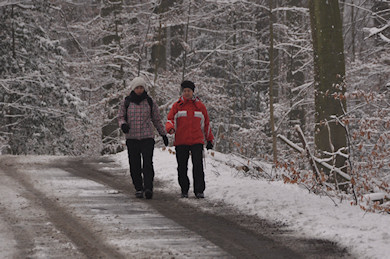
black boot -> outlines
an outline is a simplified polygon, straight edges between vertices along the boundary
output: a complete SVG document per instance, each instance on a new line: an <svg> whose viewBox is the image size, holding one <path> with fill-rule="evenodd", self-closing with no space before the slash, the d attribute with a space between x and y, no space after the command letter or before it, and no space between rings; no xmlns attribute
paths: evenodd
<svg viewBox="0 0 390 259"><path fill-rule="evenodd" d="M145 191L145 195L146 199L152 199L153 194L152 190L148 189L146 190Z"/></svg>
<svg viewBox="0 0 390 259"><path fill-rule="evenodd" d="M205 198L204 193L196 193L195 195L197 199L200 199Z"/></svg>
<svg viewBox="0 0 390 259"><path fill-rule="evenodd" d="M136 191L135 195L137 199L138 198L143 198L144 196L143 195L143 191Z"/></svg>

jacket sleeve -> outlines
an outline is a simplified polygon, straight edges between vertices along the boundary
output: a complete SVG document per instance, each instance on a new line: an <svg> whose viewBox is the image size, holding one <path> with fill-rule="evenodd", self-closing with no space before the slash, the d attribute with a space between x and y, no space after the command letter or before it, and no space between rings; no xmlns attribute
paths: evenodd
<svg viewBox="0 0 390 259"><path fill-rule="evenodd" d="M151 115L153 124L161 136L165 135L167 134L163 125L161 121L161 117L159 112L159 108L156 102L153 99L152 117Z"/></svg>
<svg viewBox="0 0 390 259"><path fill-rule="evenodd" d="M204 135L207 141L213 142L214 138L214 137L212 133L209 118L208 113L206 108L203 103L203 114L205 119L204 126Z"/></svg>
<svg viewBox="0 0 390 259"><path fill-rule="evenodd" d="M177 108L176 103L174 103L169 113L168 113L166 125L165 127L167 132L168 132L172 129L175 129L175 121L174 119L177 112Z"/></svg>
<svg viewBox="0 0 390 259"><path fill-rule="evenodd" d="M119 107L117 120L118 120L119 127L121 127L121 125L127 123L125 120L125 114L127 111L125 109L125 100L123 100L120 105Z"/></svg>

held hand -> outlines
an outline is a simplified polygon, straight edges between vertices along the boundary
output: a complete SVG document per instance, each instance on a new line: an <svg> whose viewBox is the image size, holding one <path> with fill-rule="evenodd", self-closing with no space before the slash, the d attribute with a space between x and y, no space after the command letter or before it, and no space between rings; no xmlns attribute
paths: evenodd
<svg viewBox="0 0 390 259"><path fill-rule="evenodd" d="M208 141L206 147L207 151L208 150L213 148L213 145L211 141Z"/></svg>
<svg viewBox="0 0 390 259"><path fill-rule="evenodd" d="M164 135L162 136L163 140L165 146L168 146L169 142L168 143L168 139L166 135Z"/></svg>
<svg viewBox="0 0 390 259"><path fill-rule="evenodd" d="M176 133L175 132L175 131L176 130L172 129L167 133L172 134Z"/></svg>
<svg viewBox="0 0 390 259"><path fill-rule="evenodd" d="M124 134L125 132L125 134L129 133L130 128L128 124L126 123L125 123L121 125L121 128Z"/></svg>

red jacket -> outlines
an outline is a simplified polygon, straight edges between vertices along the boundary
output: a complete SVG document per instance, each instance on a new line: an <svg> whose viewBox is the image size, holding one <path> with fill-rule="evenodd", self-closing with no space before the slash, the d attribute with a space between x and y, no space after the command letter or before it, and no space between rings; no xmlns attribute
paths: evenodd
<svg viewBox="0 0 390 259"><path fill-rule="evenodd" d="M209 121L209 117L205 106L198 98L194 98L189 100L182 97L175 103L174 103L168 115L167 119L166 128L168 133L171 129L175 129L175 139L174 146L183 145L205 144L205 141L213 141L214 137L211 131Z"/></svg>

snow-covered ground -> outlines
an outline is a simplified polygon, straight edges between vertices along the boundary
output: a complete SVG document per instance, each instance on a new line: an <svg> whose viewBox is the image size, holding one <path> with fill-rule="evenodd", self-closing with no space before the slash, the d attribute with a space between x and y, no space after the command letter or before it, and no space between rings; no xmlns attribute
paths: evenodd
<svg viewBox="0 0 390 259"><path fill-rule="evenodd" d="M243 213L286 224L300 236L310 238L321 238L334 241L349 249L352 254L362 258L390 258L390 215L367 213L356 206L352 206L348 201L334 203L331 199L325 196L321 197L308 192L305 188L296 185L286 184L282 182L253 179L246 177L232 165L239 165L246 162L233 155L226 155L213 151L214 157L209 150L205 157L206 163L205 167L206 183L205 195L208 200L225 203L233 206ZM173 148L167 149L156 148L154 155L155 179L165 182L163 191L181 193L177 182L176 161ZM126 152L122 152L114 156L115 160L124 168L129 168ZM189 178L192 179L191 158L189 164ZM262 168L271 173L271 167L265 164ZM192 203L196 206L201 206L201 203Z"/></svg>

